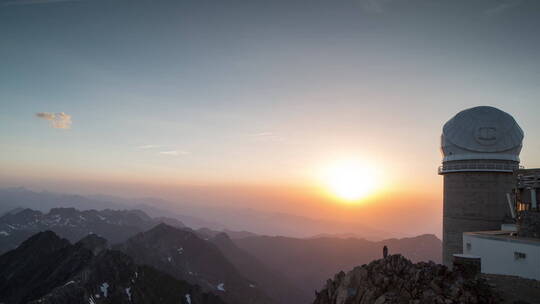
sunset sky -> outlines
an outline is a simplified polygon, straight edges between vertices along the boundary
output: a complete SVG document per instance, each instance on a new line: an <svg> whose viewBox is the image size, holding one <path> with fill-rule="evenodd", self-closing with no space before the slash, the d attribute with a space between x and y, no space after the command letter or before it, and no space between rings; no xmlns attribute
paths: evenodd
<svg viewBox="0 0 540 304"><path fill-rule="evenodd" d="M35 189L79 193L105 193L126 196L156 196L179 202L219 204L290 213L312 217L365 222L373 226L382 221L393 221L392 231L440 233L442 198L442 178L436 174L441 161L439 141L442 125L460 110L480 105L493 105L513 115L525 132L522 165L540 168L540 2L533 0L486 1L401 0L173 1L109 0L0 0L0 187L25 186ZM353 205L332 197L321 177L329 166L344 160L355 160L377 181L369 195Z"/></svg>

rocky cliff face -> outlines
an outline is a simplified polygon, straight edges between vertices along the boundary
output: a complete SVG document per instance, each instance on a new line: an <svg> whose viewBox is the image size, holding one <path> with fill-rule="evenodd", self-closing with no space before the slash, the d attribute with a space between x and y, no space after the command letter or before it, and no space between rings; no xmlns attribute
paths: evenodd
<svg viewBox="0 0 540 304"><path fill-rule="evenodd" d="M314 304L372 304L395 303L439 303L443 304L472 303L499 303L498 298L484 280L477 278L468 278L458 272L449 271L447 267L438 264L421 262L415 264L400 255L391 255L384 259L376 260L367 265L360 266L347 273L341 272L336 275L333 280L328 280L325 287L318 293Z"/></svg>

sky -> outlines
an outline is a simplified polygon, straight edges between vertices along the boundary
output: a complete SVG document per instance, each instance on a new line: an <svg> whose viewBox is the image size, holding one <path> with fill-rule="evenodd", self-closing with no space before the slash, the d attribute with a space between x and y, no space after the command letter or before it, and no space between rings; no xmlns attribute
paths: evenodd
<svg viewBox="0 0 540 304"><path fill-rule="evenodd" d="M394 230L441 234L442 178L436 174L441 161L439 142L442 125L460 110L480 105L492 105L512 114L525 132L522 165L540 168L540 30L540 2L533 0L480 0L458 1L428 0L324 0L250 1L51 0L0 0L0 186L20 186L65 192L114 194L124 196L156 196L179 202L197 202L284 212L312 217L365 222L372 225L391 222ZM321 173L329 164L346 159L355 159L374 172L377 188L366 200L349 205L329 196L320 179Z"/></svg>

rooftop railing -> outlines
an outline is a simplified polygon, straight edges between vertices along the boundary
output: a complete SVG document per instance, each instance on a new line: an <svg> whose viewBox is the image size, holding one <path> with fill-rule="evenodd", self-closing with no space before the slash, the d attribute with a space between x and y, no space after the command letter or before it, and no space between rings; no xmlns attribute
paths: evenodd
<svg viewBox="0 0 540 304"><path fill-rule="evenodd" d="M512 172L515 170L525 168L516 164L498 163L460 163L458 164L444 164L438 167L438 173L441 174L455 172Z"/></svg>

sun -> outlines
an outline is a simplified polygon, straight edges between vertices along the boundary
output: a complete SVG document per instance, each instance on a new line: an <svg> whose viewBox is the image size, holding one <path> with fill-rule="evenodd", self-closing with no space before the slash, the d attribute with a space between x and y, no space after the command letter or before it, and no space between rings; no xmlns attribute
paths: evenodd
<svg viewBox="0 0 540 304"><path fill-rule="evenodd" d="M340 199L351 202L359 200L366 197L374 191L376 187L376 178L374 170L369 166L358 161L348 160L346 161L339 161L329 166L323 173L323 180L331 193Z"/></svg>

